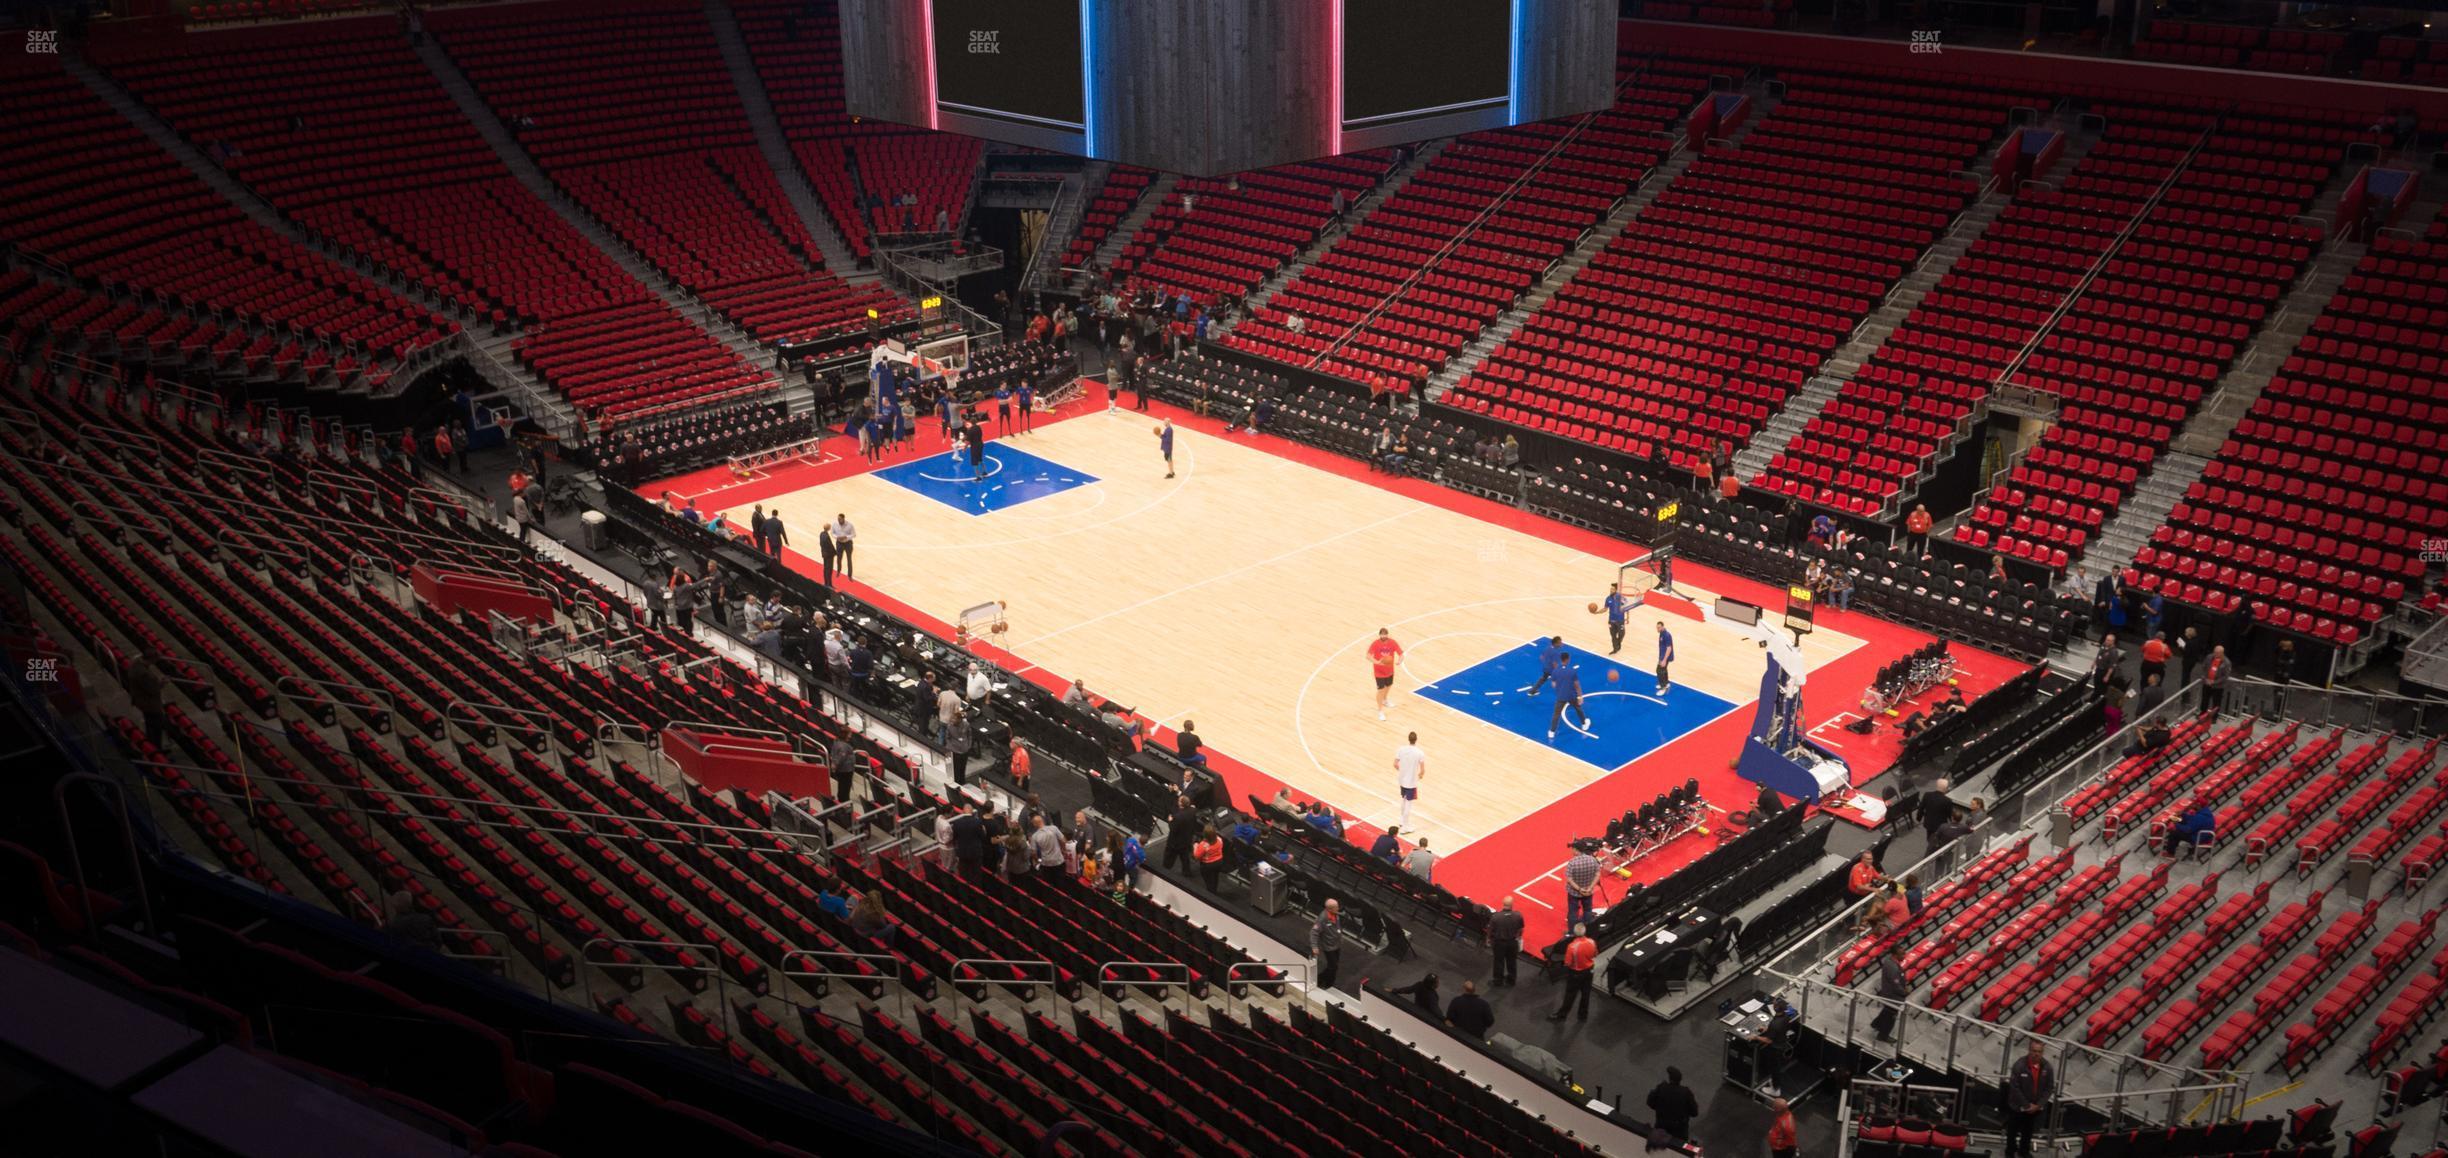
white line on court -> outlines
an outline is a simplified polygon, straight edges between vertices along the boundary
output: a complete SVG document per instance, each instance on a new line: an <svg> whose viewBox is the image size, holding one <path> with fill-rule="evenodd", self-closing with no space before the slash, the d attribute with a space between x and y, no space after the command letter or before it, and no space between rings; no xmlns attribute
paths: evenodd
<svg viewBox="0 0 2448 1158"><path fill-rule="evenodd" d="M1340 540L1371 531L1433 508L1421 505L1313 541L1266 558L1249 563L1103 613L1033 638L1018 646L1031 646L1077 630L1273 564Z"/></svg>
<svg viewBox="0 0 2448 1158"><path fill-rule="evenodd" d="M1182 491L1195 472L1196 458L1187 452L1194 443L1186 441L1177 446L1178 485L1164 488L1152 499L1138 507L1103 520L1035 535L983 541L966 539L955 542L908 542L871 539L862 541L861 546L872 552L974 551L981 549L1038 543L1101 529L1142 515L1167 502ZM1074 490L1098 489L1098 502L1086 509L1093 510L1104 505L1106 496L1101 481ZM844 482L873 477L873 471L834 482ZM1074 517L1081 512L1063 512ZM1026 511L1025 504L1014 511Z"/></svg>

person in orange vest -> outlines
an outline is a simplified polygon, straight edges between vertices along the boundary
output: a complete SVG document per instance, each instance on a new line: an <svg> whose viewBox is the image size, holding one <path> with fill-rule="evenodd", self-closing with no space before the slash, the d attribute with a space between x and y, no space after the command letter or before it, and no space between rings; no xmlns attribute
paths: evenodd
<svg viewBox="0 0 2448 1158"><path fill-rule="evenodd" d="M1905 528L1909 537L1908 542L1915 551L1926 554L1928 550L1928 538L1933 525L1933 519L1925 505L1916 504L1915 508L1908 515L1905 522Z"/></svg>
<svg viewBox="0 0 2448 1158"><path fill-rule="evenodd" d="M1032 758L1016 734L1011 743L1007 771L1014 782L1019 793L1026 795L1029 791L1032 763Z"/></svg>
<svg viewBox="0 0 2448 1158"><path fill-rule="evenodd" d="M1864 850L1848 875L1848 888L1855 897L1867 897L1876 889L1883 878L1874 860L1872 850Z"/></svg>
<svg viewBox="0 0 2448 1158"><path fill-rule="evenodd" d="M1766 1139L1772 1158L1795 1158L1798 1153L1798 1139L1795 1121L1787 1101L1781 1097L1772 1100L1773 1119Z"/></svg>
<svg viewBox="0 0 2448 1158"><path fill-rule="evenodd" d="M1224 852L1224 842L1216 829L1209 824L1192 849L1193 857L1197 861L1204 885L1210 893L1219 893L1219 882Z"/></svg>
<svg viewBox="0 0 2448 1158"><path fill-rule="evenodd" d="M1552 1022L1562 1022L1578 997L1579 1005L1577 1020L1587 1021L1597 947L1594 940L1587 935L1585 923L1573 927L1573 939L1565 946L1563 962L1567 972L1563 1004L1547 1019Z"/></svg>

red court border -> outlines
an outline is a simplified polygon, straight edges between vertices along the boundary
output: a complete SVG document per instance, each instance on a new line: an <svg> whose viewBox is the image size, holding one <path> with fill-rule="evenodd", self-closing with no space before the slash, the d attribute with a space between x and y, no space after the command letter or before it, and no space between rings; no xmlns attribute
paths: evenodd
<svg viewBox="0 0 2448 1158"><path fill-rule="evenodd" d="M1553 875L1573 837L1599 833L1608 819L1677 784L1696 779L1704 798L1729 811L1747 808L1758 790L1730 766L1755 716L1750 699L1736 710L1705 724L1437 861L1435 880L1457 893L1494 906L1514 892L1534 944L1562 935L1561 884ZM1278 436L1224 434L1225 422L1150 399L1147 412L1190 430L1233 439L1257 450L1603 558L1628 559L1637 549L1623 541L1421 479L1386 475L1356 460ZM837 436L826 444L854 448L834 461L787 467L756 480L736 481L727 468L714 467L635 488L644 497L696 492L700 510L731 513L770 497L865 473L878 466L943 452L949 445L931 423L923 423L915 444L872 465L859 458L850 439ZM1810 672L1810 686L1838 689L1806 695L1808 720L1824 719L1851 703L1884 663L1929 643L1934 637L1871 616L1822 606L1818 620L1864 642L1847 656ZM1653 882L1694 861L1717 842L1713 826L1639 862L1605 887L1610 898L1632 883ZM1950 644L1966 696L1976 696L2029 669L2019 661L1959 643ZM1211 742L1205 748L1237 804L1272 796L1284 783ZM1679 565L1680 576L1717 593L1768 607L1782 606L1783 589L1694 563ZM949 641L955 628L865 583L837 576L836 586ZM972 642L969 650L1040 686L1059 693L1070 680L987 643ZM1847 761L1878 762L1875 770L1856 769L1857 784L1884 771L1900 743L1888 732L1872 737L1844 736ZM1088 380L1085 397L1037 420L1038 426L1093 413L1105 407L1102 384ZM1647 607L1697 621L1701 615L1689 601L1653 595ZM795 548L785 548L784 562L806 576L821 575L821 563ZM1345 833L1365 846L1378 832L1374 827L1351 822ZM1366 694L1365 681L1355 674L1354 695ZM1157 726L1155 735L1171 744L1170 730Z"/></svg>

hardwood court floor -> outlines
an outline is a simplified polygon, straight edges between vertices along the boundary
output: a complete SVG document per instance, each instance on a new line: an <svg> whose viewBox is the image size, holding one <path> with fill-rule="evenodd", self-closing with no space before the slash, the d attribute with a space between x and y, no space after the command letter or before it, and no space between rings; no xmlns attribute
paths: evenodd
<svg viewBox="0 0 2448 1158"><path fill-rule="evenodd" d="M1410 827L1449 855L1613 771L1422 697L1417 689L1549 633L1583 653L1606 651L1605 623L1584 606L1602 597L1620 559L1597 556L1254 448L1236 437L1176 429L1178 478L1165 480L1148 414L1087 412L1011 440L1012 445L1100 480L981 517L867 474L764 497L804 541L839 511L858 526L858 579L941 621L991 598L1010 602L1007 650L1177 730L1189 718L1207 744L1377 827L1394 821L1399 805L1390 755L1412 729L1429 755L1429 771ZM1622 658L1643 693L1655 655L1653 622L1666 618L1677 642L1676 682L1748 712L1763 669L1757 645L1726 628L1698 621L1688 604L1662 598L1635 612ZM1409 649L1386 722L1377 720L1365 647L1382 625ZM1860 639L1824 628L1804 640L1803 655L1814 670L1863 646Z"/></svg>

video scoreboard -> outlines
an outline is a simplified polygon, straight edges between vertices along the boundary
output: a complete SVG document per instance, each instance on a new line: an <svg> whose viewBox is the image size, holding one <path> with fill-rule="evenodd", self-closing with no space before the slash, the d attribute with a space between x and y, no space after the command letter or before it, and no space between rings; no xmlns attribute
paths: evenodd
<svg viewBox="0 0 2448 1158"><path fill-rule="evenodd" d="M1218 174L1588 112L1612 104L1617 26L1614 0L841 0L847 107L858 115L1194 175Z"/></svg>

